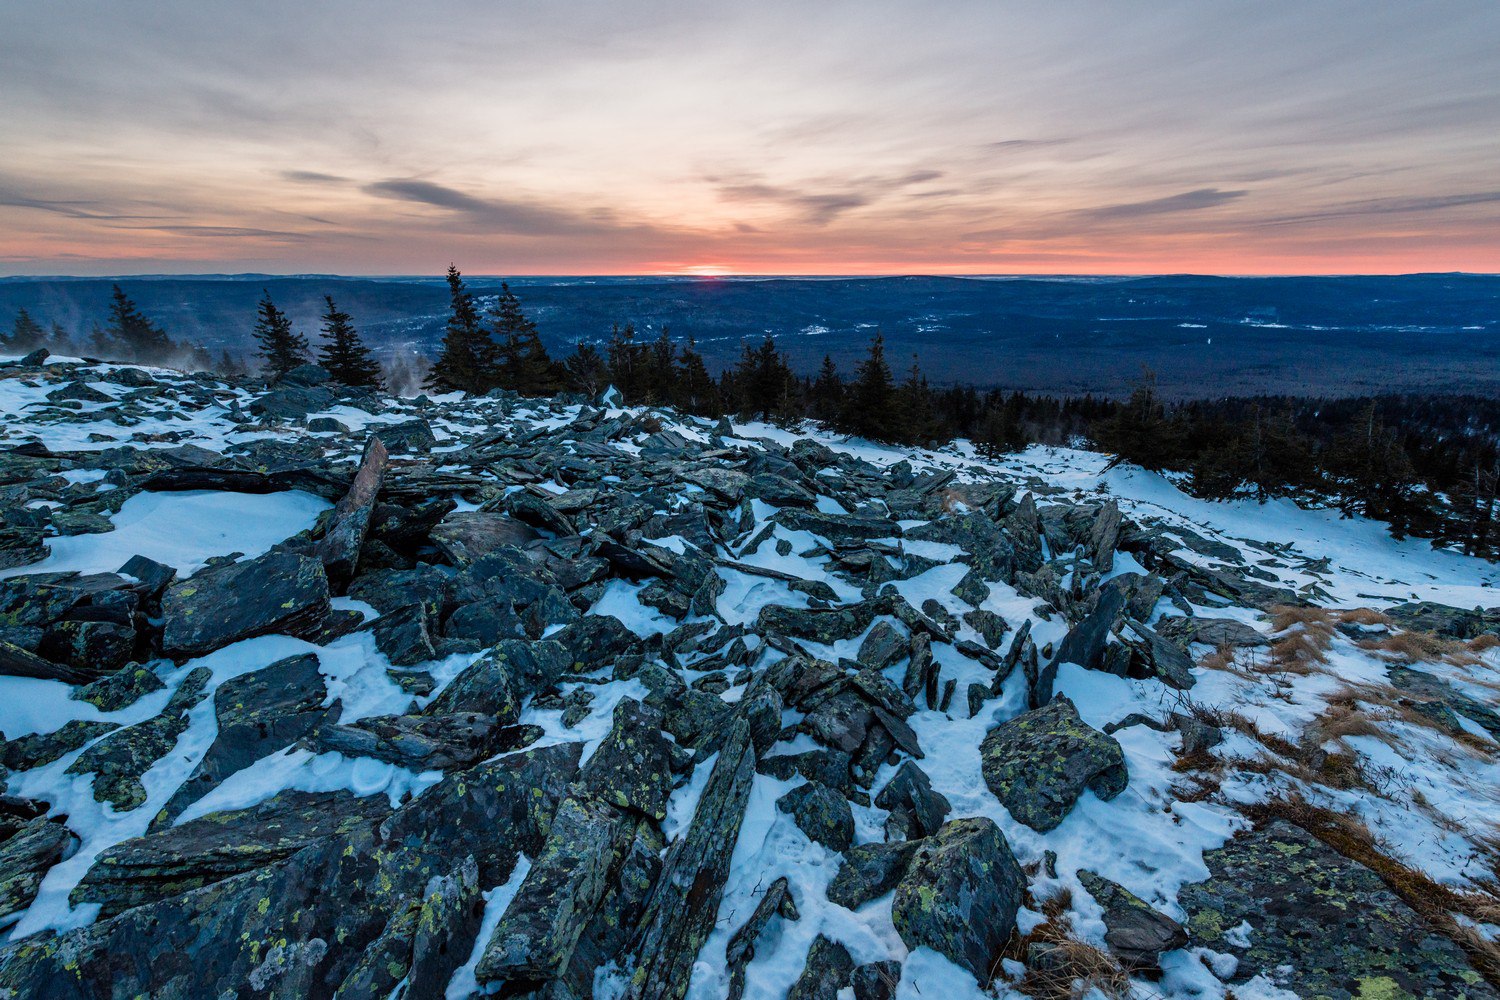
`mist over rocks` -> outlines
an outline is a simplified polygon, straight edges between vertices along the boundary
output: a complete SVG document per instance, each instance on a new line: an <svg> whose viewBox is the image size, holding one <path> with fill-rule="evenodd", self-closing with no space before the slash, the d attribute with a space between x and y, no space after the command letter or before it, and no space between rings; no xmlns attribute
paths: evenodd
<svg viewBox="0 0 1500 1000"><path fill-rule="evenodd" d="M1085 450L1039 448L985 458L963 440L935 450L881 446L820 427L704 418L588 397L439 394L413 399L328 386L288 407L284 391L149 367L29 359L0 373L0 997L545 997L568 1000L935 996L1066 997L1090 988L1178 997L1496 997L1493 808L1499 783L1497 568L1322 509L1190 498L1163 477ZM1337 942L1308 930L1337 917Z"/></svg>

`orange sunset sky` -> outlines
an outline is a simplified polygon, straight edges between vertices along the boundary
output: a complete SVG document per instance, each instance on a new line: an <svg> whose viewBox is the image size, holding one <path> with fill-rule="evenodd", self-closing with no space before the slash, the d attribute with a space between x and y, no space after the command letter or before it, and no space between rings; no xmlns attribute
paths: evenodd
<svg viewBox="0 0 1500 1000"><path fill-rule="evenodd" d="M452 259L472 273L1350 273L1500 269L1500 5L1487 1L1409 4L1184 2L541 3L60 3L0 6L0 274L195 272L438 273Z"/></svg>

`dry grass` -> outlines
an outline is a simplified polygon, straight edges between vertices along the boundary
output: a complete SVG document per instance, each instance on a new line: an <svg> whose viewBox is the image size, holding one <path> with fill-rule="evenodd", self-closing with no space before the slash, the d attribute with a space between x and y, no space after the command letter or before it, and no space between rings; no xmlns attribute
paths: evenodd
<svg viewBox="0 0 1500 1000"><path fill-rule="evenodd" d="M1403 663L1445 663L1456 666L1474 666L1483 662L1468 643L1443 638L1428 632L1399 631L1383 636L1362 640L1358 644L1361 648L1394 662Z"/></svg>
<svg viewBox="0 0 1500 1000"><path fill-rule="evenodd" d="M1492 757L1495 751L1494 744L1465 730L1452 728L1443 724L1438 717L1420 710L1420 699L1389 684L1361 682L1347 682L1329 700L1331 706L1347 706L1356 708L1371 721L1394 721L1440 734L1479 756ZM1370 734L1350 733L1346 735L1374 735L1393 747L1399 746L1399 741L1393 733L1382 732Z"/></svg>
<svg viewBox="0 0 1500 1000"><path fill-rule="evenodd" d="M1341 623L1358 625L1370 627L1379 626L1391 626L1391 621L1384 613L1368 608L1361 607L1342 611L1338 613L1338 618Z"/></svg>
<svg viewBox="0 0 1500 1000"><path fill-rule="evenodd" d="M1295 796L1247 808L1247 813L1257 820L1284 819L1300 827L1336 852L1371 869L1394 892L1426 921L1432 930L1454 941L1468 956L1473 965L1493 986L1500 986L1500 945L1485 940L1452 917L1455 912L1479 923L1500 921L1500 899L1483 893L1462 892L1443 885L1384 853L1368 827L1358 817L1323 809Z"/></svg>
<svg viewBox="0 0 1500 1000"><path fill-rule="evenodd" d="M1109 954L1076 938L1068 913L1071 909L1073 898L1070 890L1063 889L1041 901L1040 909L1046 919L1026 935L1013 938L1005 956L1025 961L1034 945L1045 948L1045 967L1029 967L1022 979L1012 985L1018 992L1038 1000L1076 1000L1096 990L1105 997L1123 1000L1132 994L1129 975Z"/></svg>

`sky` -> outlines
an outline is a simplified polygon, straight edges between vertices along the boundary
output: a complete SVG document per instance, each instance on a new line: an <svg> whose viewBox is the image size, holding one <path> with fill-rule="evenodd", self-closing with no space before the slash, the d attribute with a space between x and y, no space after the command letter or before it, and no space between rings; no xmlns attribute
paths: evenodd
<svg viewBox="0 0 1500 1000"><path fill-rule="evenodd" d="M452 261L471 274L1298 273L1500 272L1500 4L1490 0L1083 2L823 0L816 2L347 2L6 2L0 3L0 274L269 273L438 274Z"/></svg>

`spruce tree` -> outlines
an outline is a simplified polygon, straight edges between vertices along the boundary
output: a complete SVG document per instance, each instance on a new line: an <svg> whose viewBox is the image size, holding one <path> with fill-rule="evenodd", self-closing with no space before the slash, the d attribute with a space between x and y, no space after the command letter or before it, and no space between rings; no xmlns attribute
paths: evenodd
<svg viewBox="0 0 1500 1000"><path fill-rule="evenodd" d="M549 395L558 390L560 381L556 366L541 340L536 325L524 313L518 300L506 283L502 283L499 300L491 312L494 322L493 336L497 361L496 384L528 396Z"/></svg>
<svg viewBox="0 0 1500 1000"><path fill-rule="evenodd" d="M473 296L468 291L456 266L450 264L447 274L451 310L441 352L428 373L425 386L440 391L462 391L474 394L483 394L498 384L497 373L498 358L494 342L483 327Z"/></svg>
<svg viewBox="0 0 1500 1000"><path fill-rule="evenodd" d="M921 370L918 358L914 353L911 367L898 395L898 440L910 443L919 443L928 441L936 434L931 392L925 376Z"/></svg>
<svg viewBox="0 0 1500 1000"><path fill-rule="evenodd" d="M112 287L112 296L108 322L100 339L105 351L125 360L151 362L165 360L176 351L177 347L162 328L152 322L140 312L136 305L117 284Z"/></svg>
<svg viewBox="0 0 1500 1000"><path fill-rule="evenodd" d="M846 432L878 440L893 440L897 429L895 421L897 407L891 373L884 357L883 335L877 334L871 343L868 356L857 368L855 379L846 390L840 426Z"/></svg>
<svg viewBox="0 0 1500 1000"><path fill-rule="evenodd" d="M831 356L825 355L818 373L810 386L809 397L813 416L821 420L830 421L836 419L843 402L844 386Z"/></svg>
<svg viewBox="0 0 1500 1000"><path fill-rule="evenodd" d="M580 342L575 345L575 351L563 362L564 378L569 389L593 397L603 392L607 387L609 379L609 366L598 350L591 344Z"/></svg>
<svg viewBox="0 0 1500 1000"><path fill-rule="evenodd" d="M335 382L352 387L363 387L379 390L385 388L381 368L359 336L348 313L339 309L331 296L325 295L326 310L322 317L322 331L326 339L320 350L319 364L327 371Z"/></svg>
<svg viewBox="0 0 1500 1000"><path fill-rule="evenodd" d="M275 305L268 292L263 289L263 299L259 302L257 320L252 334L259 346L256 353L263 359L265 372L270 380L276 380L297 367L310 363L309 345L306 337L292 329L290 319Z"/></svg>
<svg viewBox="0 0 1500 1000"><path fill-rule="evenodd" d="M675 382L673 403L686 412L701 415L717 415L720 411L720 400L717 386L707 369L702 355L696 349L695 341L690 337L679 358Z"/></svg>
<svg viewBox="0 0 1500 1000"><path fill-rule="evenodd" d="M21 353L28 353L43 344L45 337L43 329L30 315L26 309L22 308L17 312L6 348Z"/></svg>
<svg viewBox="0 0 1500 1000"><path fill-rule="evenodd" d="M739 411L755 415L762 420L769 420L773 414L787 414L790 386L794 380L789 366L779 352L773 337L767 335L758 347L753 348L747 343L743 345L741 358L735 369L734 384L739 400Z"/></svg>

